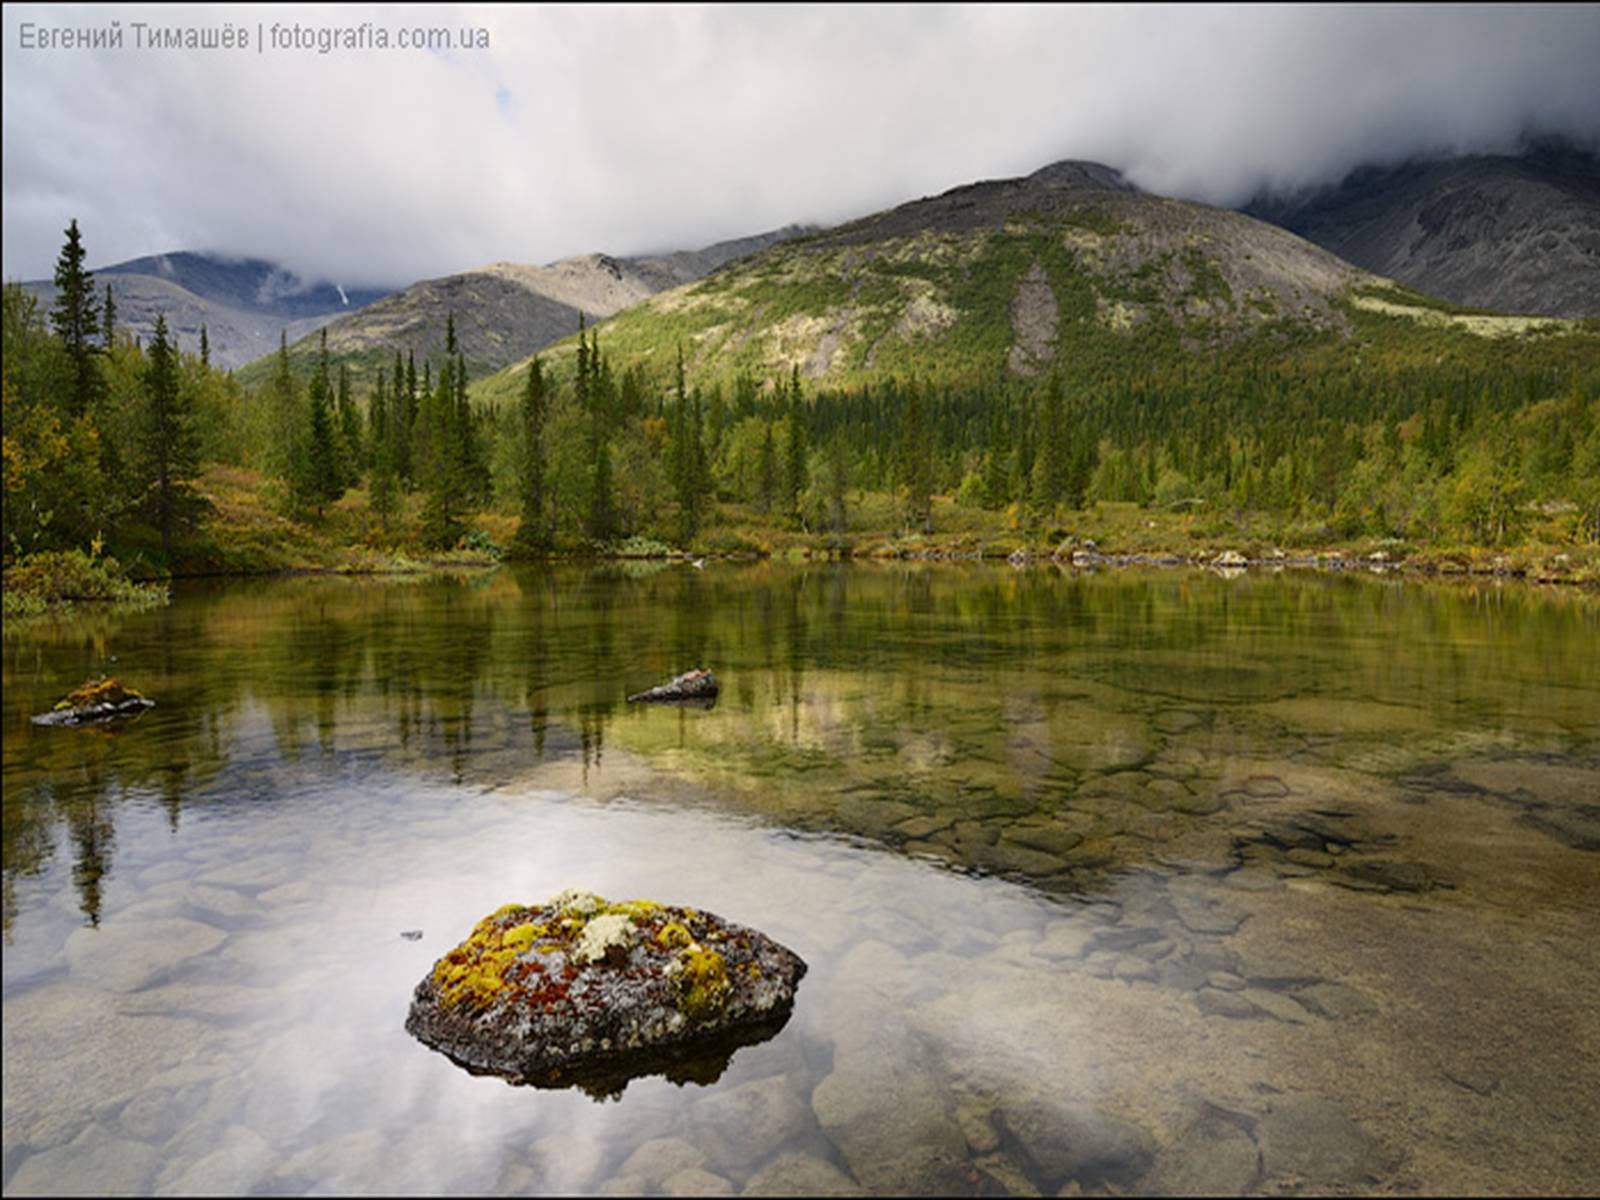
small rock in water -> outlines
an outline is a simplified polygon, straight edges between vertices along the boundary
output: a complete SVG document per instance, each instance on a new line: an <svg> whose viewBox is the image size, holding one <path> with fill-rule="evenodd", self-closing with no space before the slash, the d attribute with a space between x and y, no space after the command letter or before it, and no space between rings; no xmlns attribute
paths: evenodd
<svg viewBox="0 0 1600 1200"><path fill-rule="evenodd" d="M708 669L695 669L679 675L662 685L627 697L627 703L676 703L691 702L702 704L714 703L719 689L714 674Z"/></svg>
<svg viewBox="0 0 1600 1200"><path fill-rule="evenodd" d="M438 961L416 989L405 1027L418 1039L472 1071L544 1087L578 1086L598 1096L619 1094L633 1077L657 1072L676 1082L711 1082L721 1074L735 1048L772 1036L786 1022L806 964L786 948L757 932L702 911L641 900L614 903L589 893L568 890L542 906L507 905L480 921L466 940Z"/></svg>
<svg viewBox="0 0 1600 1200"><path fill-rule="evenodd" d="M33 723L41 725L72 725L101 724L131 718L154 706L154 702L135 691L124 687L117 677L104 677L84 683L57 702L50 712L33 716Z"/></svg>

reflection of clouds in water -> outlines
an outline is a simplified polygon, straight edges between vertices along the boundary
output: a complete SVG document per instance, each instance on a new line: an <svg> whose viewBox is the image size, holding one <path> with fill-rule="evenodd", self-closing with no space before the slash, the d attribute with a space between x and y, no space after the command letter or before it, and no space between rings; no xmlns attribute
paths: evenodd
<svg viewBox="0 0 1600 1200"><path fill-rule="evenodd" d="M698 814L567 803L548 795L474 797L410 786L359 789L337 798L292 800L234 823L217 815L193 835L191 872L129 898L142 905L205 888L241 898L231 947L177 964L163 998L169 1011L182 1011L186 981L194 1010L183 1019L219 1022L228 1032L188 1057L233 1057L185 1129L185 1145L197 1147L235 1125L253 1131L274 1149L274 1171L320 1143L335 1142L354 1158L371 1151L370 1130L384 1138L369 1182L429 1191L493 1186L506 1162L529 1160L528 1146L546 1136L597 1139L619 1156L651 1134L682 1133L695 1103L713 1090L749 1083L751 1069L780 1072L800 1097L817 1081L798 1044L826 1045L844 1028L890 1028L902 1023L906 1007L944 989L947 983L872 954L885 941L942 955L991 940L980 930L1037 918L1027 898L995 899L1013 889L931 871L909 862L824 841L798 840ZM408 1037L401 1028L412 988L434 961L485 913L509 899L541 899L572 884L611 895L671 898L760 927L813 962L815 977L802 984L795 1022L770 1046L740 1051L725 1082L711 1089L636 1080L619 1104L596 1104L578 1093L538 1092L467 1074ZM55 1103L86 1113L102 1100L88 1062ZM339 1164L312 1158L290 1169L337 1172ZM402 928L424 929L421 943L400 938Z"/></svg>
<svg viewBox="0 0 1600 1200"><path fill-rule="evenodd" d="M797 643L804 681L738 661L751 648L726 626L732 700L711 713L615 715L601 700L613 673L570 628L547 642L569 684L547 685L545 659L524 648L516 578L500 575L497 635L434 647L415 662L381 638L328 637L330 691L215 643L205 685L168 687L207 705L203 723L169 705L114 749L6 738L7 773L61 790L26 812L47 830L69 817L75 787L115 820L114 858L95 880L101 930L86 929L68 842L35 852L8 810L6 997L6 1190L186 1187L192 1190L592 1190L621 1173L640 1187L664 1186L668 1171L707 1170L741 1186L777 1154L808 1156L805 1171L941 1186L890 1148L1055 1190L1080 1167L1047 1139L1049 1128L1091 1128L1125 1173L1188 1125L1184 1096L1267 1121L1258 1085L1332 1098L1360 1123L1424 1107L1444 1123L1397 1129L1432 1189L1515 1183L1536 1152L1505 1143L1542 1105L1522 1081L1545 1075L1575 1093L1600 1094L1560 1030L1596 965L1593 946L1552 914L1594 904L1578 809L1593 771L1570 753L1594 735L1592 669L1572 614L1536 607L1496 642L1472 642L1473 614L1453 597L1410 590L1408 608L1346 583L1189 580L1190 600L1174 603L1174 581L1109 580L1028 590L978 669L892 657L894 633L863 623L826 653ZM773 1042L740 1050L712 1088L637 1079L617 1104L474 1078L410 1038L402 1027L414 983L488 911L573 887L694 904L766 931L811 963L791 1022ZM804 838L705 811L724 781L742 809L802 827L824 821L967 865L1022 869L1102 902L1079 906L838 840ZM1449 896L1351 891L1353 859L1417 860L1457 887ZM1119 614L1122 589L1149 594L1152 613L1056 644L1072 605ZM1496 1080L1494 1128L1472 1107L1479 1099L1415 1059L1420 1046L1463 1078ZM1462 764L1463 749L1539 747L1569 758ZM1455 773L1387 784L1374 774L1433 756ZM268 640L299 602L287 586L250 636ZM552 722L546 750L531 749L529 677ZM359 628L372 595L319 590ZM849 576L853 605L893 601L868 575ZM1485 999L1463 1028L1442 1028L1464 988ZM1289 601L1301 603L1320 636L1274 624ZM1490 1026L1496 998L1531 1016L1511 1032ZM875 654L896 669L880 678L833 665ZM1307 812L1337 807L1340 837L1308 829ZM1505 914L1540 922L1541 937L1506 936ZM1545 643L1573 665L1565 683L1549 673ZM395 611L434 620L418 588ZM923 599L939 606L969 595L941 582ZM1462 1157L1461 1129L1496 1158ZM1087 873L1053 874L1055 861L1096 861ZM938 679L903 689L899 673Z"/></svg>

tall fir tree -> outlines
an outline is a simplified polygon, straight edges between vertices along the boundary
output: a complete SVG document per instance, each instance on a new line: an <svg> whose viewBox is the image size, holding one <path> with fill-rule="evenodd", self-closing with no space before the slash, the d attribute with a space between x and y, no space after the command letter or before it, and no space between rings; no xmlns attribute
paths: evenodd
<svg viewBox="0 0 1600 1200"><path fill-rule="evenodd" d="M1059 375L1053 372L1049 379L1043 400L1036 417L1035 454L1030 492L1033 505L1044 515L1052 515L1066 493L1067 467L1063 420L1062 393Z"/></svg>
<svg viewBox="0 0 1600 1200"><path fill-rule="evenodd" d="M384 370L380 367L368 408L368 427L366 443L370 450L369 483L369 501L372 511L378 515L382 532L388 537L397 499L397 481L394 463L394 443L391 423L394 419Z"/></svg>
<svg viewBox="0 0 1600 1200"><path fill-rule="evenodd" d="M553 505L548 505L545 433L549 403L541 360L536 355L529 363L527 381L523 392L521 412L521 451L519 463L519 488L521 500L521 519L512 547L520 556L535 556L548 552L551 546L551 528L547 516L547 507L553 512Z"/></svg>
<svg viewBox="0 0 1600 1200"><path fill-rule="evenodd" d="M441 366L437 384L422 394L418 423L418 469L424 495L423 514L423 535L429 545L442 548L453 546L466 533L461 518L463 499L460 486L456 430L455 375L453 364ZM424 383L431 381L430 363L424 363Z"/></svg>
<svg viewBox="0 0 1600 1200"><path fill-rule="evenodd" d="M1012 454L1009 414L1006 397L1003 391L994 398L982 477L982 498L984 507L993 510L1003 508L1011 500L1009 482Z"/></svg>
<svg viewBox="0 0 1600 1200"><path fill-rule="evenodd" d="M901 500L903 519L907 528L928 532L931 528L932 444L921 384L914 378L906 387L900 427L897 482Z"/></svg>
<svg viewBox="0 0 1600 1200"><path fill-rule="evenodd" d="M202 324L199 342L199 355L202 366L209 368L210 364L210 351L208 329L206 324ZM108 284L108 304L110 294Z"/></svg>
<svg viewBox="0 0 1600 1200"><path fill-rule="evenodd" d="M192 482L199 470L199 438L181 381L176 347L169 341L165 315L158 313L144 368L143 385L143 409L139 426L139 460L143 477L147 481L146 508L161 534L163 558L171 562L173 532L195 512Z"/></svg>
<svg viewBox="0 0 1600 1200"><path fill-rule="evenodd" d="M771 513L777 490L777 472L776 451L773 422L769 419L765 424L758 465L757 495L760 511L764 514Z"/></svg>
<svg viewBox="0 0 1600 1200"><path fill-rule="evenodd" d="M417 411L417 387L414 352L408 353L403 369L400 352L396 349L394 365L394 378L395 396L391 426L396 476L402 487L410 486L414 477L414 433Z"/></svg>
<svg viewBox="0 0 1600 1200"><path fill-rule="evenodd" d="M112 285L108 282L105 289L105 294L102 310L102 333L101 337L103 350L108 353L115 347L116 308Z"/></svg>
<svg viewBox="0 0 1600 1200"><path fill-rule="evenodd" d="M56 302L51 314L53 328L60 339L70 365L70 376L65 398L68 416L76 417L91 413L104 389L99 360L100 310L92 273L85 268L85 252L75 217L65 232L65 241L57 261L53 279L57 292Z"/></svg>
<svg viewBox="0 0 1600 1200"><path fill-rule="evenodd" d="M795 366L788 395L788 415L783 474L785 507L790 516L801 517L801 499L809 483L808 459L809 455L805 413L801 400L797 366Z"/></svg>
<svg viewBox="0 0 1600 1200"><path fill-rule="evenodd" d="M463 504L470 509L481 509L489 504L491 497L491 479L476 412L471 405L468 389L468 373L464 357L458 354L454 370L454 415L452 429L454 448L456 483L461 492Z"/></svg>
<svg viewBox="0 0 1600 1200"><path fill-rule="evenodd" d="M596 453L591 493L591 503L587 524L589 536L598 543L612 540L617 534L616 513L613 495L614 488L609 441L602 438Z"/></svg>
<svg viewBox="0 0 1600 1200"><path fill-rule="evenodd" d="M336 405L339 427L339 446L342 469L347 486L354 486L358 483L366 468L364 440L362 436L360 417L352 396L348 364L341 363L339 368Z"/></svg>
<svg viewBox="0 0 1600 1200"><path fill-rule="evenodd" d="M828 522L837 548L841 543L847 527L846 496L848 481L848 451L843 430L836 430L828 445Z"/></svg>
<svg viewBox="0 0 1600 1200"><path fill-rule="evenodd" d="M331 401L329 364L325 327L322 333L318 360L308 388L308 411L304 458L301 464L302 478L301 497L321 517L326 506L338 500L345 490L345 473L339 460L338 441Z"/></svg>
<svg viewBox="0 0 1600 1200"><path fill-rule="evenodd" d="M288 506L291 511L298 511L303 505L304 472L302 466L304 443L304 427L297 385L292 372L287 348L286 331L282 331L269 395L271 444L269 448L269 470L286 485Z"/></svg>

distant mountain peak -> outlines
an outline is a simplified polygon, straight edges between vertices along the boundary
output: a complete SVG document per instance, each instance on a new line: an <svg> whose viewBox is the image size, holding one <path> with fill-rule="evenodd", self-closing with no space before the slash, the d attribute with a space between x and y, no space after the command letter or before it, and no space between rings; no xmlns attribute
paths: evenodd
<svg viewBox="0 0 1600 1200"><path fill-rule="evenodd" d="M1107 165L1091 161L1067 159L1046 165L1027 176L1028 180L1053 187L1104 190L1123 192L1138 192L1142 190L1124 178L1121 172Z"/></svg>

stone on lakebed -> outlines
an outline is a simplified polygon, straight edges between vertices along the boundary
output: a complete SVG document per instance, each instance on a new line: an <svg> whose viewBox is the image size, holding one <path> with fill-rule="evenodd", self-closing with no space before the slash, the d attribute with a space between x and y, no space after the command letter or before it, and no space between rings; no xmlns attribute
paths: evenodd
<svg viewBox="0 0 1600 1200"><path fill-rule="evenodd" d="M735 1049L773 1036L787 1020L806 964L791 951L762 934L703 911L642 900L611 902L587 892L568 890L540 906L507 905L481 920L466 940L439 960L416 988L405 1028L421 1041L471 1071L542 1087L576 1086L599 1096L619 1093L633 1077L660 1072L673 1081L711 1082L720 1075Z"/></svg>
<svg viewBox="0 0 1600 1200"><path fill-rule="evenodd" d="M689 703L706 706L714 703L720 689L713 673L707 669L695 669L679 675L659 686L627 697L627 703L652 703L685 704Z"/></svg>
<svg viewBox="0 0 1600 1200"><path fill-rule="evenodd" d="M124 687L118 678L102 678L85 682L55 704L50 712L33 716L33 723L43 725L70 725L99 724L133 717L154 706L154 702L135 691Z"/></svg>

